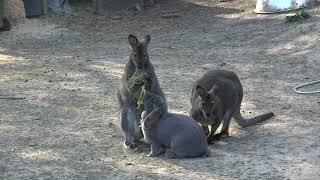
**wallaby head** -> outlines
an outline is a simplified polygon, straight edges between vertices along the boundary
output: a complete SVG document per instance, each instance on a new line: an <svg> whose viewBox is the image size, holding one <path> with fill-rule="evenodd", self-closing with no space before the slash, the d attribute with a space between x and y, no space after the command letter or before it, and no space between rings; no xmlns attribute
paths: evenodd
<svg viewBox="0 0 320 180"><path fill-rule="evenodd" d="M144 89L148 91L149 90L151 90L153 83L152 79L150 78L146 78L144 81Z"/></svg>
<svg viewBox="0 0 320 180"><path fill-rule="evenodd" d="M147 50L148 46L149 43L151 38L150 35L146 35L143 39L144 40L139 41L137 37L133 35L129 34L128 39L130 46L130 58L129 58L135 66L136 68L136 70L140 70L148 68L149 62L149 58Z"/></svg>
<svg viewBox="0 0 320 180"><path fill-rule="evenodd" d="M143 113L141 121L142 127L144 129L148 129L146 130L150 129L153 125L155 123L160 119L161 113L158 111L154 111L152 112L148 115L146 115Z"/></svg>
<svg viewBox="0 0 320 180"><path fill-rule="evenodd" d="M204 88L198 85L197 87L196 85L196 90L199 96L199 100L198 105L201 112L205 118L209 120L213 115L215 109L215 105L217 100L217 94L219 90L218 89L216 86L214 86L208 91Z"/></svg>

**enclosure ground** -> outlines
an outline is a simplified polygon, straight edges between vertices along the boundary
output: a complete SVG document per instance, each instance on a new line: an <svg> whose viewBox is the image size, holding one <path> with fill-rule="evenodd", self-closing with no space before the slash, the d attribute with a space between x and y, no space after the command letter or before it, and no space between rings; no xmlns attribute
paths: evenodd
<svg viewBox="0 0 320 180"><path fill-rule="evenodd" d="M1 32L0 40L0 179L249 179L320 179L320 95L299 95L292 91L293 86L306 82L319 79L320 65L320 7L315 7L307 10L312 17L302 22L285 23L285 14L267 15L259 15L252 13L255 6L255 0L235 0L226 2L203 0L165 0L143 11L106 13L102 15L93 14L93 10L84 6L77 6L71 14L50 15L35 19L28 19L25 23L15 27L9 32ZM230 137L210 146L212 157L180 160L169 160L162 156L158 158L145 157L148 152L136 153L126 150L122 146L123 139L117 114L116 88L128 58L129 48L127 38L129 33L137 34L140 38L147 33L151 35L149 54L162 88L167 98L170 112L188 113L190 106L189 100L192 82L208 69L225 69L235 71L239 76L244 88L244 97L242 108L244 116L249 117L272 110L276 116L264 123L246 128L241 128L232 121ZM172 18L162 17L169 14L177 14Z"/></svg>

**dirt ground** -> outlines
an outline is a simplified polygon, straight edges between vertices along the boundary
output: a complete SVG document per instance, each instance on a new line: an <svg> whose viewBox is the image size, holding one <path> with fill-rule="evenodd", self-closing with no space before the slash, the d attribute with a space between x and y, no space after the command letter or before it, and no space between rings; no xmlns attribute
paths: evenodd
<svg viewBox="0 0 320 180"><path fill-rule="evenodd" d="M267 15L257 15L253 13L256 0L238 0L223 2L216 0L164 0L144 11L106 13L102 15L93 14L93 10L79 5L72 14L51 15L28 20L11 31L0 33L0 179L248 179L320 179L320 94L308 95L300 95L291 90L295 85L319 79L320 69L320 6L307 10L312 17L302 22L285 23L285 14ZM135 153L122 147L123 138L117 114L116 87L128 57L129 48L127 39L129 32L141 37L146 34L151 34L151 43L149 49L150 58L153 63L162 88L166 95L171 112L187 113L190 108L189 98L192 85L196 78L209 69L225 69L235 71L241 79L244 89L243 114L247 117L266 112L272 111L277 115L264 123L243 129L232 121L230 137L210 146L212 157L180 160L169 160L162 156L158 158L146 158L147 152ZM170 18L160 17L169 13L178 13L180 17Z"/></svg>

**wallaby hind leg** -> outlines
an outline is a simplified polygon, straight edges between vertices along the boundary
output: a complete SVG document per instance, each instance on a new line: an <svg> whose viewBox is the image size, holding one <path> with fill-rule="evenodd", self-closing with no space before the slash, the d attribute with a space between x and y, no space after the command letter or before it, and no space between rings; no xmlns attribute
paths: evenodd
<svg viewBox="0 0 320 180"><path fill-rule="evenodd" d="M229 109L225 114L224 117L223 121L223 125L220 133L222 137L223 136L229 136L229 127L232 115L231 117L231 113Z"/></svg>
<svg viewBox="0 0 320 180"><path fill-rule="evenodd" d="M184 158L176 153L175 152L171 147L170 149L166 149L166 153L165 156L169 159L181 159Z"/></svg>
<svg viewBox="0 0 320 180"><path fill-rule="evenodd" d="M210 132L208 126L202 126L202 127L204 131L206 136L208 136Z"/></svg>
<svg viewBox="0 0 320 180"><path fill-rule="evenodd" d="M159 155L165 152L164 151L163 147L160 146L162 145L158 143L154 143L154 141L151 145L151 152L147 155L150 157L154 157Z"/></svg>
<svg viewBox="0 0 320 180"><path fill-rule="evenodd" d="M120 119L121 121L121 127L124 133L125 138L124 145L125 148L129 148L133 149L137 148L137 145L133 142L135 141L142 137L142 133L140 127L139 128L140 117L139 113L135 110L135 107L131 106L129 106L125 109L121 109Z"/></svg>
<svg viewBox="0 0 320 180"><path fill-rule="evenodd" d="M207 143L209 144L213 144L213 141L217 140L215 136L215 133L218 128L220 125L220 123L216 123L218 124L215 124L211 126L211 130L209 135L207 139Z"/></svg>
<svg viewBox="0 0 320 180"><path fill-rule="evenodd" d="M223 125L220 133L213 135L213 137L211 137L212 142L214 140L219 140L222 138L220 137L229 136L229 128L231 117L231 110L229 110L224 114L223 119Z"/></svg>

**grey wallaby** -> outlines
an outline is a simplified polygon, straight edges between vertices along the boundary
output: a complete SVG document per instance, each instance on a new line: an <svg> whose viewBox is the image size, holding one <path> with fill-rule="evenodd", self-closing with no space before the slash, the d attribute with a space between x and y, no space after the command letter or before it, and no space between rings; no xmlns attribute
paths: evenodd
<svg viewBox="0 0 320 180"><path fill-rule="evenodd" d="M168 158L190 158L195 157L208 156L209 154L208 146L205 134L201 127L198 123L188 116L182 115L180 114L168 113L167 106L164 99L160 96L149 91L152 86L152 80L146 79L144 86L144 107L145 111L142 112L141 117L141 124L145 142L151 145L151 152L147 155L152 157L157 156L165 151Z"/></svg>
<svg viewBox="0 0 320 180"><path fill-rule="evenodd" d="M205 73L194 83L193 88L191 94L191 105L192 107L189 114L193 118L202 125L207 134L209 135L207 141L211 144L213 140L217 140L224 136L229 136L229 126L231 118L233 117L239 125L243 127L250 126L274 116L275 115L271 112L253 117L248 119L242 117L240 110L241 103L243 98L243 88L238 77L234 72L225 70L210 70ZM214 133L223 121L223 125L220 133L216 134ZM210 135L208 129L208 125L211 125L211 130Z"/></svg>
<svg viewBox="0 0 320 180"><path fill-rule="evenodd" d="M167 111L167 105L162 97L149 91L151 83L151 80L146 80L144 87L144 110L141 116L141 124L145 142L151 145L151 152L147 155L152 157L157 156L166 151L166 156L169 158L187 158L207 156L209 155L208 145L207 143L206 136L200 125L195 121L191 117L179 114L169 113Z"/></svg>
<svg viewBox="0 0 320 180"><path fill-rule="evenodd" d="M135 142L139 140L143 137L142 132L140 126L140 120L143 109L138 108L137 101L142 89L142 84L138 84L131 88L128 85L128 81L137 71L146 73L149 79L151 79L153 83L149 91L160 96L165 100L165 97L161 89L152 64L149 60L148 51L147 51L150 40L150 35L146 35L143 40L139 41L136 36L132 35L128 35L128 39L130 46L130 51L129 60L125 67L124 73L119 83L117 91L117 97L119 105L119 111L120 115L121 127L124 133L124 146L127 148L136 148L137 146Z"/></svg>

